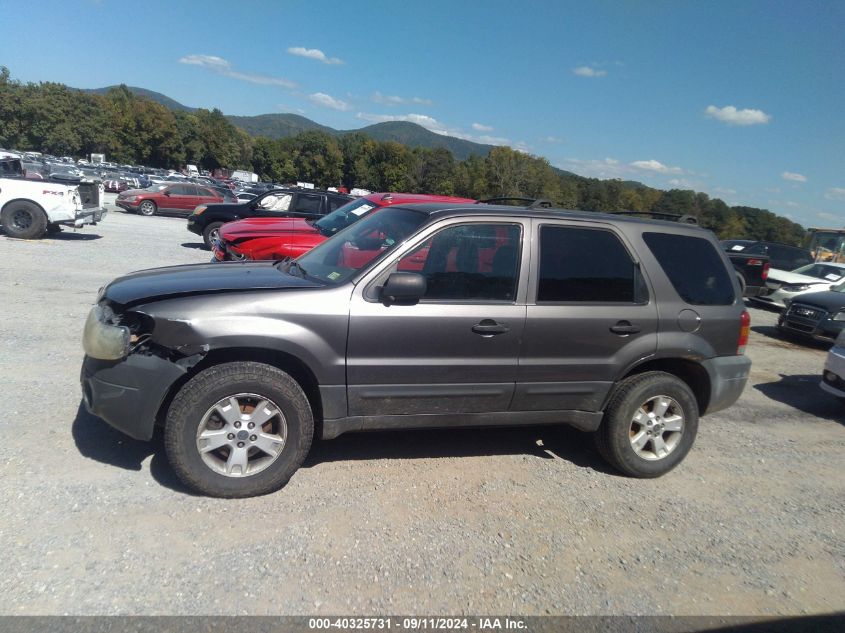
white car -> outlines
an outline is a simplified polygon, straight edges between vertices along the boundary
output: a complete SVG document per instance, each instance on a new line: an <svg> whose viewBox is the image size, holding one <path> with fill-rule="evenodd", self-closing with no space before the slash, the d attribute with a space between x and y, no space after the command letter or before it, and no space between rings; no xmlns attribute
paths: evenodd
<svg viewBox="0 0 845 633"><path fill-rule="evenodd" d="M845 264L826 262L815 262L798 268L792 271L785 271L777 269L770 269L766 283L767 290L765 294L749 298L753 301L774 307L785 308L794 297L806 293L826 290L833 284L841 282L845 277Z"/></svg>
<svg viewBox="0 0 845 633"><path fill-rule="evenodd" d="M845 329L837 337L833 346L828 353L820 385L821 389L841 399L845 400Z"/></svg>

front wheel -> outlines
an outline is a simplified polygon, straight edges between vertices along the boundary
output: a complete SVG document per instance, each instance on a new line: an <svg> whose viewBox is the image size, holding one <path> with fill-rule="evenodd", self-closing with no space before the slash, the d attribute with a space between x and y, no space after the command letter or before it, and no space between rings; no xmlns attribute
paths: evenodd
<svg viewBox="0 0 845 633"><path fill-rule="evenodd" d="M208 249L211 249L213 242L219 238L220 227L224 224L221 222L211 222L203 229L203 238L205 245Z"/></svg>
<svg viewBox="0 0 845 633"><path fill-rule="evenodd" d="M148 200L144 200L138 207L138 211L141 215L146 216L154 216L157 210L157 205L152 201Z"/></svg>
<svg viewBox="0 0 845 633"><path fill-rule="evenodd" d="M36 239L41 237L46 233L48 224L46 215L36 204L23 200L9 202L3 209L0 220L8 236L21 239Z"/></svg>
<svg viewBox="0 0 845 633"><path fill-rule="evenodd" d="M698 429L698 406L694 395L688 385L673 375L663 372L650 372L629 377L618 386L607 408L601 425L596 434L596 443L600 453L610 464L622 472L633 477L650 478L661 476L679 464L692 447Z"/></svg>
<svg viewBox="0 0 845 633"><path fill-rule="evenodd" d="M185 384L175 397L168 411L165 430L165 448L174 471L186 485L206 495L228 498L256 496L269 493L282 488L303 462L310 448L313 435L313 416L307 397L297 382L286 373L272 366L253 362L233 362L215 366L201 372Z"/></svg>

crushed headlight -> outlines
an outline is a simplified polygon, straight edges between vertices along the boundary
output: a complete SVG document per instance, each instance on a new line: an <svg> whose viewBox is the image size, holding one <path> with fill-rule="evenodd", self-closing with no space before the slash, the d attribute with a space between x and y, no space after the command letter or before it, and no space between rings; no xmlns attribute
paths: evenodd
<svg viewBox="0 0 845 633"><path fill-rule="evenodd" d="M86 354L93 358L104 360L115 360L123 358L128 352L130 340L130 331L128 327L111 325L105 322L105 312L101 306L96 305L91 310L86 321L83 334L83 348Z"/></svg>
<svg viewBox="0 0 845 633"><path fill-rule="evenodd" d="M845 311L840 311L835 314L832 318L833 321L845 321Z"/></svg>
<svg viewBox="0 0 845 633"><path fill-rule="evenodd" d="M205 205L199 205L194 209L193 214L194 215L198 215L202 214L206 209L207 211L207 206Z"/></svg>

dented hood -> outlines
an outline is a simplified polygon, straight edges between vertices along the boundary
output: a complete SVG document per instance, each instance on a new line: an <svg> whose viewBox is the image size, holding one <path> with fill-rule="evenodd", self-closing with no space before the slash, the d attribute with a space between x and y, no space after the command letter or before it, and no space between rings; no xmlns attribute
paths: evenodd
<svg viewBox="0 0 845 633"><path fill-rule="evenodd" d="M117 304L124 305L169 297L232 291L244 291L265 289L310 288L321 287L317 283L281 272L269 262L221 263L176 266L140 271L115 279L103 289L101 297Z"/></svg>
<svg viewBox="0 0 845 633"><path fill-rule="evenodd" d="M263 237L293 233L318 233L320 232L303 218L293 217L285 218L249 218L225 224L221 229L221 237L229 242L246 238Z"/></svg>

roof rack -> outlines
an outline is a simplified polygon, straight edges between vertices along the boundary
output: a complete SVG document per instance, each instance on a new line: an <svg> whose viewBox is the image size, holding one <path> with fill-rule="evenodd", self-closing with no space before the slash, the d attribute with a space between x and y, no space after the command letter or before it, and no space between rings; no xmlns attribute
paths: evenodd
<svg viewBox="0 0 845 633"><path fill-rule="evenodd" d="M510 196L506 196L504 197L497 197L480 200L476 204L504 204L508 202L524 203L519 206L524 206L529 209L545 208L550 209L555 207L550 200L539 198L518 197Z"/></svg>
<svg viewBox="0 0 845 633"><path fill-rule="evenodd" d="M682 223L697 225L698 221L696 217L688 214L678 214L666 212L632 211L611 211L607 213L618 215L636 215L647 216L663 220L675 221Z"/></svg>

